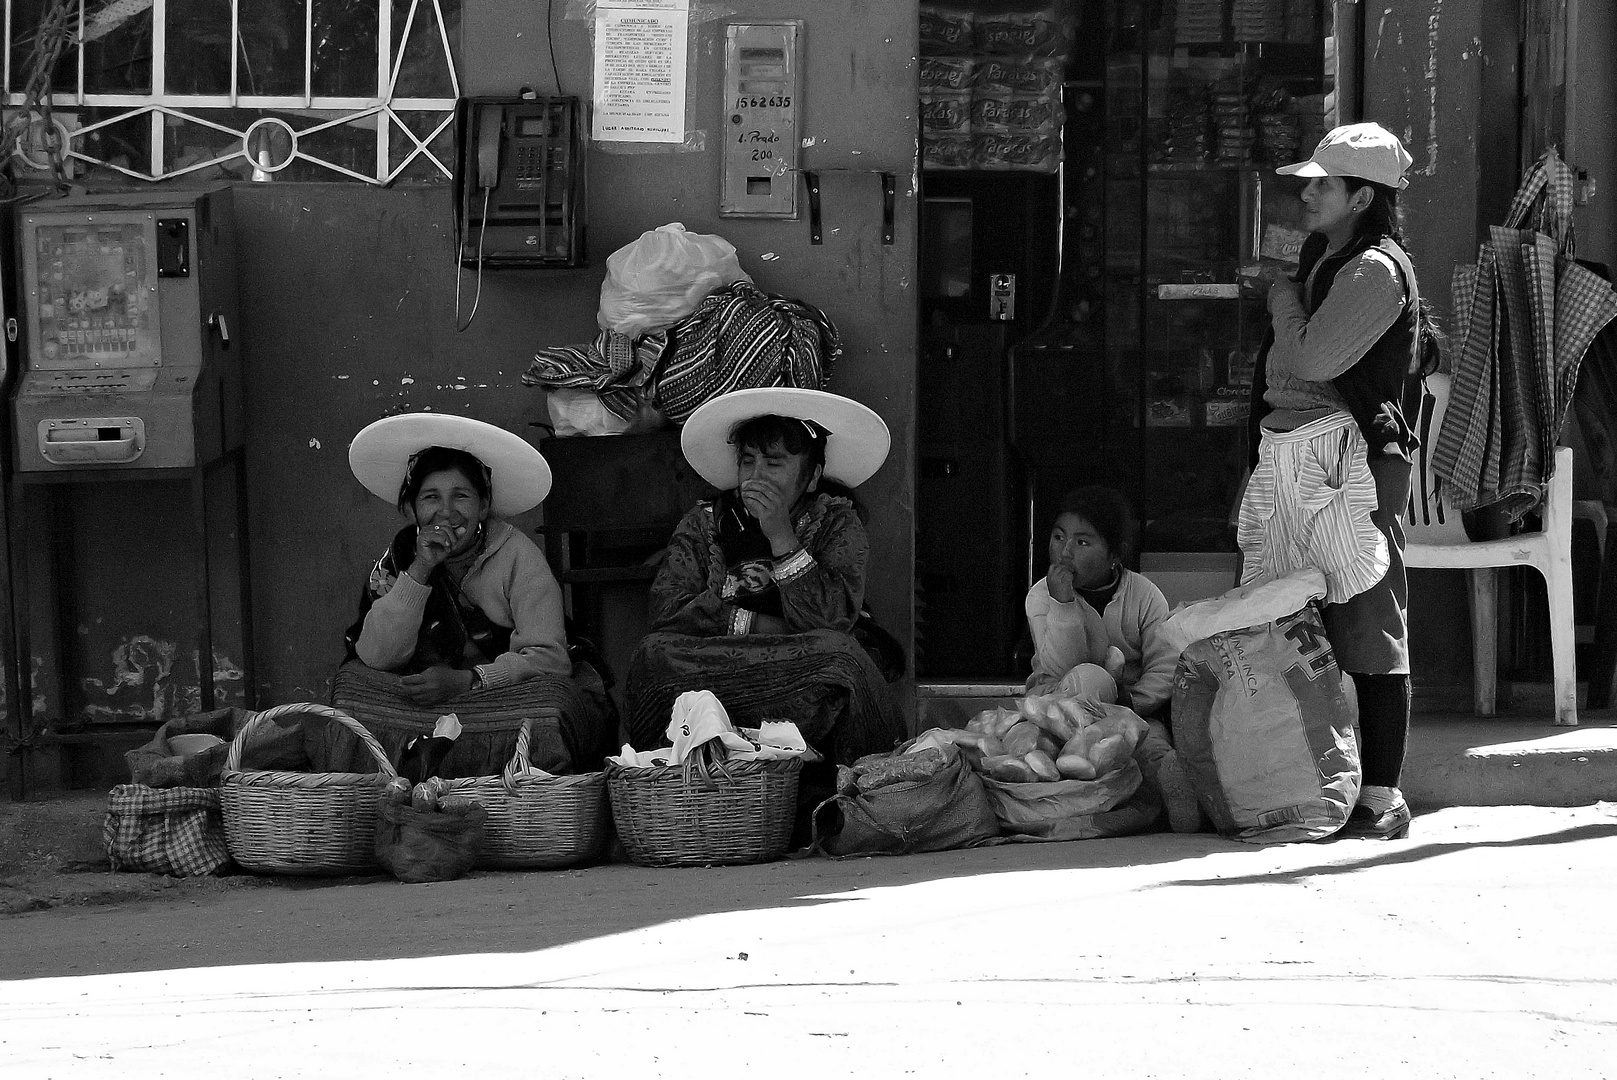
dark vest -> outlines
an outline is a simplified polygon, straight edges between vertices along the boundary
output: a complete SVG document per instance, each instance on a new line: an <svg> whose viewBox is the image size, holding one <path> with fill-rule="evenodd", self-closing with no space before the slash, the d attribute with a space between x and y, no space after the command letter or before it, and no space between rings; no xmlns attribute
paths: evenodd
<svg viewBox="0 0 1617 1080"><path fill-rule="evenodd" d="M1316 263L1322 263L1304 303L1311 317L1323 304L1339 271L1372 246L1393 260L1403 279L1406 296L1404 308L1396 321L1352 367L1331 381L1367 440L1370 460L1383 456L1385 445L1397 447L1393 453L1409 461L1419 444L1408 418L1417 415L1419 381L1418 324L1420 305L1417 281L1408 256L1392 239L1358 240L1321 262L1327 242L1323 234L1312 234L1301 252L1299 278L1305 281ZM1267 357L1274 340L1272 330L1267 335L1255 365L1249 447L1251 464L1256 464L1260 419L1273 409L1265 402Z"/></svg>

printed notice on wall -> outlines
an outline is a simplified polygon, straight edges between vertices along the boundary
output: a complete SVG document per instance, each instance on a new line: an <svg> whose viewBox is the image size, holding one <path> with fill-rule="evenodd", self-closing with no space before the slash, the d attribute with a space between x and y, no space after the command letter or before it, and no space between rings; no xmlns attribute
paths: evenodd
<svg viewBox="0 0 1617 1080"><path fill-rule="evenodd" d="M597 141L679 143L685 139L685 94L689 0L606 0L597 3L595 18L595 44L593 138Z"/></svg>

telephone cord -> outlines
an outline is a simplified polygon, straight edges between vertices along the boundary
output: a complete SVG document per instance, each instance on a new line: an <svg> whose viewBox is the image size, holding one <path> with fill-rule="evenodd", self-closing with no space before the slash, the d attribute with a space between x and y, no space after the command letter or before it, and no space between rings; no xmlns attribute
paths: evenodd
<svg viewBox="0 0 1617 1080"><path fill-rule="evenodd" d="M483 256L487 217L491 189L485 188L482 214L480 219L477 258L477 280L472 310L463 325L460 321L464 243L462 239L457 241L457 260L455 321L457 333L465 332L475 318L480 302L484 265Z"/></svg>

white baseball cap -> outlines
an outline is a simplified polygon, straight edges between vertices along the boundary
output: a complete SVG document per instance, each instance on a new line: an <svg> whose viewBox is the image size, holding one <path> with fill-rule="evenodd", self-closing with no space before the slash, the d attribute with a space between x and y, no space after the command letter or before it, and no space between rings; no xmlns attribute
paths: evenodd
<svg viewBox="0 0 1617 1080"><path fill-rule="evenodd" d="M1307 161L1283 166L1276 170L1277 174L1307 177L1344 176L1356 177L1396 189L1407 188L1408 181L1404 174L1413 160L1397 137L1377 123L1367 122L1336 127L1325 136Z"/></svg>

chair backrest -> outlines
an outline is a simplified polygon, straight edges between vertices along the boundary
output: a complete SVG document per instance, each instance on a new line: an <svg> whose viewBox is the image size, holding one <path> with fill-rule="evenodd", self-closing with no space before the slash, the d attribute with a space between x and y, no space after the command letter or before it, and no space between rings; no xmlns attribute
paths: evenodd
<svg viewBox="0 0 1617 1080"><path fill-rule="evenodd" d="M1463 544L1469 542L1460 514L1453 506L1432 467L1432 454L1447 410L1450 388L1450 376L1434 373L1425 379L1416 433L1420 440L1406 520L1406 537L1409 545ZM1557 448L1542 502L1536 511L1550 535L1570 535L1570 518L1572 511L1572 450L1562 446Z"/></svg>
<svg viewBox="0 0 1617 1080"><path fill-rule="evenodd" d="M1406 533L1409 544L1447 544L1468 542L1460 514L1443 494L1439 478L1433 468L1433 452L1448 406L1450 387L1450 377L1441 373L1428 376L1424 382L1421 405L1416 421L1416 433L1421 445L1417 452L1409 505L1406 515Z"/></svg>

